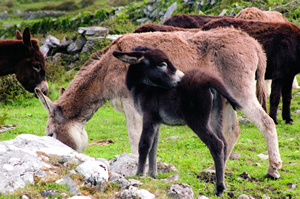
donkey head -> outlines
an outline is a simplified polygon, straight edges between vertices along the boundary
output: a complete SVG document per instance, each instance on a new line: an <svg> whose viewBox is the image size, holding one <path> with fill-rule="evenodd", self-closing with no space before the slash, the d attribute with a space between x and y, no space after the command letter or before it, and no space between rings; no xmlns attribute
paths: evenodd
<svg viewBox="0 0 300 199"><path fill-rule="evenodd" d="M144 84L152 86L164 88L169 89L175 87L180 81L184 74L180 71L176 69L174 65L170 62L167 56L164 52L159 49L153 49L146 46L139 46L134 48L133 48L131 52L124 52L114 51L113 55L120 60L127 63L130 63L126 78L126 84L129 90L131 90L132 86L139 84Z"/></svg>
<svg viewBox="0 0 300 199"><path fill-rule="evenodd" d="M47 124L45 132L47 135L57 139L68 146L81 153L86 147L88 143L88 137L87 133L84 128L85 123L67 118L64 116L62 108L54 103L46 96L42 93L40 89L36 88L35 92L40 101L48 113L49 118ZM61 94L63 93L63 89L61 89Z"/></svg>
<svg viewBox="0 0 300 199"><path fill-rule="evenodd" d="M48 85L46 80L45 71L45 59L42 53L39 48L38 41L31 38L30 32L28 27L26 27L22 36L18 30L16 33L16 37L18 40L22 40L24 51L23 58L17 63L16 67L15 75L18 80L24 87L28 91L33 93L35 88L39 88L44 94L48 94Z"/></svg>

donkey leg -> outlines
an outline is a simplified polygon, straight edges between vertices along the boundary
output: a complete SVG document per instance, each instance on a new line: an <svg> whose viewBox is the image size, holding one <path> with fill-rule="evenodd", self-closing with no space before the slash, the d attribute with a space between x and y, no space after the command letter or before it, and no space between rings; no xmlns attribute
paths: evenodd
<svg viewBox="0 0 300 199"><path fill-rule="evenodd" d="M159 132L157 129L157 133L156 131L153 142L152 147L149 154L149 171L148 173L151 177L156 178L158 174L157 171L157 150L159 139Z"/></svg>
<svg viewBox="0 0 300 199"><path fill-rule="evenodd" d="M138 145L140 138L142 130L142 125L143 121L142 120L142 116L135 110L133 102L131 98L127 98L123 100L123 107L126 120L127 127L129 140L130 145L132 154L138 155Z"/></svg>
<svg viewBox="0 0 300 199"><path fill-rule="evenodd" d="M223 113L223 133L227 143L227 150L225 160L225 164L228 159L230 155L231 154L235 144L237 141L241 133L240 130L239 123L237 117L237 113L228 102L227 102L224 108Z"/></svg>
<svg viewBox="0 0 300 199"><path fill-rule="evenodd" d="M286 124L293 124L293 120L291 118L290 107L292 96L292 86L294 78L295 77L287 77L284 81L282 89L282 105L283 103L282 114L283 120L287 121L286 122Z"/></svg>
<svg viewBox="0 0 300 199"><path fill-rule="evenodd" d="M270 116L273 120L275 124L278 124L277 119L277 110L280 100L281 92L283 83L281 79L274 79L272 82L272 88L270 98L270 112L269 114Z"/></svg>
<svg viewBox="0 0 300 199"><path fill-rule="evenodd" d="M214 161L216 173L216 181L215 188L213 193L218 196L222 196L225 189L224 176L225 169L224 154L224 144L216 135L210 128L209 126L204 127L206 126L201 127L201 126L197 124L193 124L192 122L187 122L188 125L198 136L207 146L209 149Z"/></svg>
<svg viewBox="0 0 300 199"><path fill-rule="evenodd" d="M144 175L145 173L145 169L147 157L149 153L152 149L153 143L158 142L154 139L156 138L159 130L160 124L159 122L154 122L153 118L150 116L146 114L144 114L143 119L143 129L140 140L139 145L139 157L138 164L137 175ZM149 168L155 168L156 166L157 165L149 165ZM153 157L152 157L154 153L152 151L151 156L152 159L151 162L153 164ZM157 143L155 145L157 148Z"/></svg>
<svg viewBox="0 0 300 199"><path fill-rule="evenodd" d="M247 105L241 109L244 114L252 121L253 121L260 131L264 136L265 137L268 149L269 159L269 166L267 170L268 174L273 177L275 178L279 178L280 174L278 173L277 169L281 168L282 164L282 160L281 160L279 152L277 134L274 122L266 113L258 102L257 100L248 100Z"/></svg>

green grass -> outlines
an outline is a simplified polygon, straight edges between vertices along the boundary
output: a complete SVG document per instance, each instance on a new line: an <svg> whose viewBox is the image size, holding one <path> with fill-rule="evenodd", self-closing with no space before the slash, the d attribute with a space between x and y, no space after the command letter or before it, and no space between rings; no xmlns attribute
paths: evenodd
<svg viewBox="0 0 300 199"><path fill-rule="evenodd" d="M229 192L233 192L235 198L243 193L258 198L262 197L264 194L274 198L284 198L290 196L300 196L300 143L299 134L300 120L299 115L292 114L294 121L294 125L285 125L281 118L279 110L277 128L280 151L283 162L282 169L279 170L281 177L279 180L272 180L265 178L266 170L268 166L268 160L263 160L257 157L258 154L263 153L267 151L265 140L263 136L253 124L241 125L241 135L235 146L234 151L241 154L241 158L237 160L229 160L226 167L225 181L227 186L224 196L228 197ZM191 130L187 126L179 127L162 126L160 136L160 140L158 150L158 160L172 164L179 170L180 182L191 185L194 191L195 195L203 194L212 198L213 184L202 181L197 178L201 172L208 168L213 162L210 154L207 148ZM99 109L99 110L87 124L85 128L89 134L89 143L106 139L112 139L115 143L102 146L88 146L83 153L87 155L109 159L113 159L115 154L130 153L130 149L127 132L125 117L120 113L115 112L109 103ZM31 102L26 106L2 107L0 110L0 116L7 112L8 116L4 124L16 124L17 128L0 134L0 140L6 140L13 139L21 133L28 133L43 136L48 115L38 100L33 98ZM157 198L166 198L167 192L172 183L166 183L148 178L142 178L141 181L145 184L141 187L156 194ZM111 190L104 193L95 193L97 197L108 198L112 197L116 189L112 188ZM254 182L250 182L238 176L246 171L251 177L261 181ZM292 100L292 112L300 108L299 102L300 96ZM179 136L179 139L166 141L167 138L175 135ZM297 188L289 188L288 183L297 184ZM158 178L165 178L169 175L163 174L159 174ZM299 92L299 89L294 89L294 93ZM57 93L49 96L58 97ZM19 192L25 194L26 190ZM262 166L256 166L257 162Z"/></svg>

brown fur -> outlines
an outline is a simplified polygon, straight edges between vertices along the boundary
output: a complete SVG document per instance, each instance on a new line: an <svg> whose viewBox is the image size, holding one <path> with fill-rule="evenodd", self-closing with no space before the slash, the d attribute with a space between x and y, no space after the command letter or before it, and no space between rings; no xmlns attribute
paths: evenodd
<svg viewBox="0 0 300 199"><path fill-rule="evenodd" d="M39 93L40 99L44 98L47 103L43 103L45 107L49 112L50 117L48 121L46 130L47 134L62 134L70 140L74 140L85 134L85 140L71 147L82 152L87 143L87 135L84 129L84 125L107 100L118 110L124 112L127 124L130 144L132 153L137 153L137 144L140 137L142 123L141 118L134 109L132 100L125 85L125 76L128 65L118 60L112 56L112 51L130 51L133 47L141 45L158 48L164 51L170 59L174 65L182 71L188 70L194 67L201 67L205 70L209 70L222 79L228 89L239 103L249 105L242 109L245 115L255 122L261 132L265 135L270 154L270 165L268 171L269 174L275 177L280 177L276 170L282 166L278 149L277 136L275 126L272 120L263 110L256 99L255 92L255 73L258 69L263 71L258 74L258 84L264 88L264 83L263 76L259 76L264 73L266 65L266 57L259 43L242 31L227 28L209 31L200 31L196 33L186 32L175 32L169 33L156 32L152 33L130 34L124 35L112 43L109 47L105 49L105 53L93 61L81 71L77 75L63 94L58 100L53 103ZM239 130L236 118L236 114L232 108L226 108L226 116L224 119L224 125L226 140L228 140L228 153L229 155L239 135ZM76 126L76 130L67 129L66 131L59 131L60 128L70 128L70 126ZM66 141L65 144L71 144Z"/></svg>
<svg viewBox="0 0 300 199"><path fill-rule="evenodd" d="M34 88L38 87L46 95L48 91L48 86L45 75L45 59L42 53L39 49L39 44L38 40L34 39L30 39L30 35L29 28L25 28L22 36L18 30L16 33L17 40L0 40L0 76L11 74L15 74L19 82L23 85L25 89L32 93L34 92Z"/></svg>
<svg viewBox="0 0 300 199"><path fill-rule="evenodd" d="M236 18L250 20L255 20L267 22L288 22L288 21L281 13L274 11L262 11L257 8L253 7L249 8L247 8L240 11L235 17Z"/></svg>
<svg viewBox="0 0 300 199"><path fill-rule="evenodd" d="M167 19L163 24L164 25L177 27L184 28L201 28L203 25L212 20L217 19L223 18L223 16L218 16L200 15L193 15L181 14L177 14ZM233 17L231 16L225 16L228 17Z"/></svg>
<svg viewBox="0 0 300 199"><path fill-rule="evenodd" d="M272 89L270 99L270 115L277 124L277 110L281 94L283 98L283 107L282 116L286 123L292 123L293 121L291 118L290 109L292 85L293 80L296 74L300 72L300 28L294 24L288 22L286 23L265 22L244 20L240 19L232 19L226 18L218 20L215 20L208 23L202 27L202 30L208 30L220 27L232 27L238 28L246 32L251 36L259 41L263 46L267 55L268 62L267 63L267 68L265 76L265 79L272 79Z"/></svg>

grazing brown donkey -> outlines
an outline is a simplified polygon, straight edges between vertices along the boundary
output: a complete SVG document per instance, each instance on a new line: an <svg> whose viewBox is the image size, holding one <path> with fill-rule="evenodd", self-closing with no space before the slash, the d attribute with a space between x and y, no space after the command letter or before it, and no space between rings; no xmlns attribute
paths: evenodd
<svg viewBox="0 0 300 199"><path fill-rule="evenodd" d="M224 175L226 162L227 144L222 132L222 125L224 101L223 97L225 97L234 109L241 107L226 90L225 86L219 78L211 73L200 69L187 71L185 75L173 65L163 51L143 46L137 46L130 52L124 52L114 51L113 54L118 59L130 64L128 70L126 77L126 85L129 90L134 101L135 108L143 117L143 128L139 144L139 157L137 174L141 176L145 174L147 156L149 155L149 174L154 177L157 177L157 165L156 156L159 139L159 131L161 124L173 125L188 125L208 147L214 160L216 173L216 182L214 192L215 195L222 196L225 188Z"/></svg>
<svg viewBox="0 0 300 199"><path fill-rule="evenodd" d="M102 105L109 101L115 109L124 112L126 119L130 145L132 153L137 154L138 150L138 143L142 129L142 118L135 110L132 99L125 84L125 76L128 65L112 56L112 51L130 51L134 46L145 45L163 50L173 64L177 66L183 72L192 68L199 67L213 71L225 83L226 87L239 104L248 104L240 110L253 122L265 137L269 154L269 164L268 173L274 177L279 178L277 169L281 167L281 161L278 146L277 135L274 122L262 108L259 102L263 103L267 100L264 85L264 78L266 63L266 58L261 46L257 41L244 32L230 28L207 31L200 31L196 33L186 32L159 32L135 34L127 34L114 41L105 51L99 52L93 56L93 60L84 66L57 101L52 102L36 89L37 95L48 112L49 116L46 129L46 133L58 139L69 146L78 151L83 151L88 144L88 137L84 127L86 123ZM224 134L228 143L227 154L231 153L233 147L240 134L236 113L230 105L226 105L224 112ZM257 73L257 90L260 96L258 102L255 92L255 77Z"/></svg>
<svg viewBox="0 0 300 199"><path fill-rule="evenodd" d="M46 80L45 71L45 59L42 53L39 49L38 40L31 38L30 32L28 27L26 27L23 32L22 36L18 30L16 33L17 40L0 40L0 76L11 74L15 74L17 79L24 87L28 91L33 93L35 88L39 88L44 94L48 94L48 85Z"/></svg>
<svg viewBox="0 0 300 199"><path fill-rule="evenodd" d="M277 110L281 95L282 95L282 101L283 105L282 112L282 117L288 125L293 123L290 111L290 107L292 96L292 86L295 75L300 72L300 28L294 24L288 22L284 23L266 22L254 21L238 19L222 18L224 19L214 20L206 24L202 28L202 30L210 30L219 27L232 27L238 28L244 31L261 43L267 55L267 67L265 77L265 79L272 79L272 86L270 98L270 115L277 125Z"/></svg>

